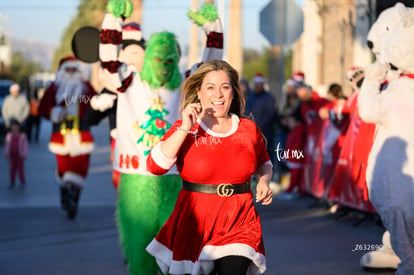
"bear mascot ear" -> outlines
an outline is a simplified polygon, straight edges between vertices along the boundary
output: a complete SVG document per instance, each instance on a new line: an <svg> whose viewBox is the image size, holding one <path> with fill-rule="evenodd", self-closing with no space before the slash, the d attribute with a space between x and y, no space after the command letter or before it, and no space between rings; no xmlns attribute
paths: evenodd
<svg viewBox="0 0 414 275"><path fill-rule="evenodd" d="M376 55L377 59L381 56L381 52L382 42L383 37L387 35L394 30L404 16L408 13L409 9L402 3L398 2L393 6L388 8L381 12L381 13L376 20L372 26L371 26L367 36L367 42L368 46L372 51Z"/></svg>
<svg viewBox="0 0 414 275"><path fill-rule="evenodd" d="M77 30L73 36L72 41L72 50L77 59L82 61L86 63L93 63L99 60L99 50L100 34L99 30L93 27L89 26L85 26Z"/></svg>

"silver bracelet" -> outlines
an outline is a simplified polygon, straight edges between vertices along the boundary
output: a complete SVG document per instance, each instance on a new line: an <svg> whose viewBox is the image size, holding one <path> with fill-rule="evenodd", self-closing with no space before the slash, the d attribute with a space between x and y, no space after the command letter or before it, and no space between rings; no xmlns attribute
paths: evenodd
<svg viewBox="0 0 414 275"><path fill-rule="evenodd" d="M180 130L186 132L186 133L196 135L197 133L197 129L194 131L189 130L179 127L177 127L177 130Z"/></svg>

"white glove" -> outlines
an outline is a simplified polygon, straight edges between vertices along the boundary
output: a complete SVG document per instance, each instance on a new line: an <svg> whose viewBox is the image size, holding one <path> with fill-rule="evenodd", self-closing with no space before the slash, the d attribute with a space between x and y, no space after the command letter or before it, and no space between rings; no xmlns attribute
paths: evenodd
<svg viewBox="0 0 414 275"><path fill-rule="evenodd" d="M381 83L385 80L388 70L388 65L383 63L375 62L375 63L368 65L365 70L365 79L370 80L378 81Z"/></svg>
<svg viewBox="0 0 414 275"><path fill-rule="evenodd" d="M105 93L103 94L97 95L93 97L92 98L90 103L92 108L95 110L97 110L103 112L108 109L112 107L114 104L115 99L116 101L117 95L116 95Z"/></svg>
<svg viewBox="0 0 414 275"><path fill-rule="evenodd" d="M51 121L55 123L60 123L64 118L66 114L66 108L65 108L61 106L57 106L53 108L52 108L50 116Z"/></svg>

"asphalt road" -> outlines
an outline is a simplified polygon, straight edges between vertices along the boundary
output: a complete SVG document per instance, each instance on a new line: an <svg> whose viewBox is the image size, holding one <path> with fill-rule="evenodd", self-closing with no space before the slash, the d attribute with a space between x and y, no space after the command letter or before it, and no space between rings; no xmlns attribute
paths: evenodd
<svg viewBox="0 0 414 275"><path fill-rule="evenodd" d="M54 180L55 158L47 149L48 137L50 133L50 124L46 121L42 121L42 133L39 143L30 145L28 158L25 164L27 185L9 190L8 164L2 156L0 162L0 275L84 275L124 275L128 274L119 244L114 215L116 192L111 183L111 171L109 159L108 127L106 121L93 129L97 147L91 158L91 167L86 186L81 196L78 215L75 220L69 220L60 208L58 188ZM309 197L287 201L277 200L276 195L272 206L256 205L262 220L268 270L264 274L293 275L307 274L326 275L336 275L367 274L359 265L359 259L366 251L353 251L360 244L379 245L384 228L378 226L375 218L370 218L356 226L354 225L362 215L354 213L339 219L326 208L320 205L315 207L315 200Z"/></svg>

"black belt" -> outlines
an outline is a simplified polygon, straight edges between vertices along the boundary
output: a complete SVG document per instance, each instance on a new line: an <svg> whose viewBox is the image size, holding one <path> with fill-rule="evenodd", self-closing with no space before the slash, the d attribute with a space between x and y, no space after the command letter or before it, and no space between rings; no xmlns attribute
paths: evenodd
<svg viewBox="0 0 414 275"><path fill-rule="evenodd" d="M182 189L188 191L204 193L211 194L216 194L222 197L229 197L235 194L239 194L246 193L250 192L251 188L250 187L250 182L248 182L237 184L223 183L218 185L194 183L183 180L182 185Z"/></svg>

